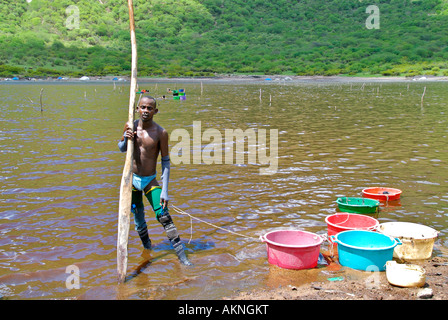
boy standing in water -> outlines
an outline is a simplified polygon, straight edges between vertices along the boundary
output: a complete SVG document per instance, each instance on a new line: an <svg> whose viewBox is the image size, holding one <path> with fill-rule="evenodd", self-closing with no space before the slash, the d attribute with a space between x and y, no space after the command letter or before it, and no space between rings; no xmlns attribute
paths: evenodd
<svg viewBox="0 0 448 320"><path fill-rule="evenodd" d="M135 124L126 123L123 136L117 145L122 153L127 150L127 138L134 141L133 169L132 211L134 215L135 227L141 239L145 249L151 249L151 241L149 237L145 217L143 201L143 193L145 194L156 215L157 220L161 223L165 230L168 238L172 245L181 263L185 265L192 265L186 256L183 245L181 241L177 230L168 211L168 183L170 171L170 162L168 148L168 132L155 122L153 120L154 115L158 112L156 99L150 96L145 96L141 98L138 107L138 112L141 118L133 123ZM161 189L156 179L156 165L159 152L161 153L162 175L163 185Z"/></svg>

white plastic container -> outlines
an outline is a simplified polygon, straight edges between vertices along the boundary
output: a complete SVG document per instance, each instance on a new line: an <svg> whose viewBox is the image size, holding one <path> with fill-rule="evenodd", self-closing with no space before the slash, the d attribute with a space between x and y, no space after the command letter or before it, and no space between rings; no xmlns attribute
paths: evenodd
<svg viewBox="0 0 448 320"><path fill-rule="evenodd" d="M386 264L386 276L388 281L393 285L401 287L421 287L425 284L426 280L426 271L421 267L417 265L411 264L399 264L395 261L387 261Z"/></svg>
<svg viewBox="0 0 448 320"><path fill-rule="evenodd" d="M434 229L424 225L407 222L387 222L379 225L377 229L379 232L394 238L399 238L403 245L394 248L393 257L405 261L429 259L431 257L435 240L437 237L439 232Z"/></svg>

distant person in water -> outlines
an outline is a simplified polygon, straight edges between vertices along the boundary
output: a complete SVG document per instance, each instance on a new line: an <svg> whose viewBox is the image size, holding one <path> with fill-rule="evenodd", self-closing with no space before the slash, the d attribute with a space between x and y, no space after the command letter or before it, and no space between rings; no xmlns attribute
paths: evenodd
<svg viewBox="0 0 448 320"><path fill-rule="evenodd" d="M186 265L192 265L186 256L182 242L168 210L168 184L170 172L170 161L168 147L168 132L153 120L154 115L158 112L156 99L150 96L145 96L141 98L138 107L138 112L141 118L132 123L126 123L123 136L119 142L118 146L121 152L127 151L127 143L128 139L133 140L134 144L133 167L132 210L134 216L135 228L141 239L145 249L151 249L151 241L148 234L143 202L143 192L155 212L157 220L162 224L180 262ZM162 176L162 187L159 186L156 177L156 166L159 153L161 154Z"/></svg>

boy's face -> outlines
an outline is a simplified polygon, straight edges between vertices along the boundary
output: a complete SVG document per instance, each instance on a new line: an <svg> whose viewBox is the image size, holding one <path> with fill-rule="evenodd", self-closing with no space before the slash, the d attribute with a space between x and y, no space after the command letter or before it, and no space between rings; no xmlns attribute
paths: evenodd
<svg viewBox="0 0 448 320"><path fill-rule="evenodd" d="M146 97L141 99L138 107L138 111L142 120L143 121L147 121L152 119L154 115L159 111L156 107L156 102L152 99L146 98Z"/></svg>

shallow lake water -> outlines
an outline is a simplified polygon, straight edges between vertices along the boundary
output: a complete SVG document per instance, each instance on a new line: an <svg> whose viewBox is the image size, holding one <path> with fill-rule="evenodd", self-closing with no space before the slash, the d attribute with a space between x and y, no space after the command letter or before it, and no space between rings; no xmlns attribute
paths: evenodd
<svg viewBox="0 0 448 320"><path fill-rule="evenodd" d="M129 242L128 278L125 284L117 285L116 250L119 190L125 155L118 151L117 144L127 118L130 84L121 82L58 83L52 82L17 82L0 84L0 155L1 159L0 190L0 297L12 299L219 299L239 291L312 281L325 276L325 267L299 271L282 270L268 264L265 245L258 237L272 230L298 229L326 235L325 217L337 212L336 198L343 196L360 196L363 188L373 186L395 187L404 191L399 202L382 206L378 218L379 222L404 221L425 224L440 232L432 255L448 256L448 170L448 83L439 81L346 81L202 81L149 81L138 84L157 97L167 94L167 99L159 99L159 112L154 119L172 135L182 133L185 137L170 141L170 149L178 147L181 140L191 148L171 154L172 166L169 189L171 204L205 223L170 209L194 267L181 267L162 229L145 199L148 227L154 248L150 253L144 252L132 221ZM242 152L237 150L235 142L225 140L225 131L236 129L257 133L255 143ZM173 100L167 89L186 89L186 100ZM278 164L271 159L269 176L260 173L269 166L262 158L278 151ZM211 141L204 132L213 133L220 147L210 154ZM262 132L266 133L266 149L260 148ZM42 88L43 112L38 100ZM194 155L203 157L198 164ZM235 145L233 152L224 153Z"/></svg>

